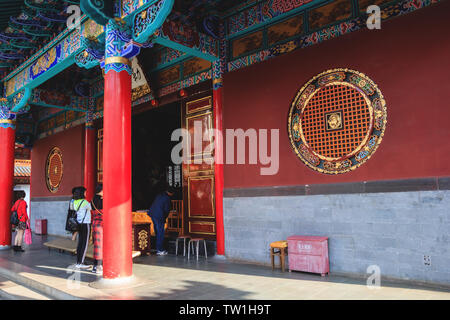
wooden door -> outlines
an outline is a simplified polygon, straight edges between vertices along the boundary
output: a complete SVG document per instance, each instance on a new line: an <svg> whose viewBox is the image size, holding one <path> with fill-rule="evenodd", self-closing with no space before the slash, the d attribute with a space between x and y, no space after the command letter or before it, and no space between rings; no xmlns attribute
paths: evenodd
<svg viewBox="0 0 450 320"><path fill-rule="evenodd" d="M211 146L214 139L208 131L213 128L213 116L212 93L207 95L203 94L199 96L193 97L184 102L182 108L182 125L189 133L191 138L186 143L185 150L190 150L188 157L191 163L183 163L183 195L185 218L185 232L193 237L201 237L212 240L216 240L215 189L213 155L211 151L208 147ZM196 122L201 129L202 142L195 145L194 138L194 134ZM197 129L196 135L201 132ZM196 163L202 159L201 163Z"/></svg>

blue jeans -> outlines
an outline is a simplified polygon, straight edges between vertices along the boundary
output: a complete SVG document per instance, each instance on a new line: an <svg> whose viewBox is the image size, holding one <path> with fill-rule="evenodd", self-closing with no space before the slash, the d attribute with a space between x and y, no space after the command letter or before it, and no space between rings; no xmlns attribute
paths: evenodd
<svg viewBox="0 0 450 320"><path fill-rule="evenodd" d="M164 250L163 246L164 238L164 227L165 221L160 219L156 219L152 218L152 220L154 224L154 229L156 237L156 247L157 251L162 251Z"/></svg>

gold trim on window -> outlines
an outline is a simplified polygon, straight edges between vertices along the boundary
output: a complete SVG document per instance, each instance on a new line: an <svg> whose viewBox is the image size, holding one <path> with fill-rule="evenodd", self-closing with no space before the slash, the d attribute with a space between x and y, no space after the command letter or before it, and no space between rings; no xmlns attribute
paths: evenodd
<svg viewBox="0 0 450 320"><path fill-rule="evenodd" d="M213 219L215 219L215 182L214 175L209 175L211 176L190 177L188 177L188 217L191 218ZM211 180L211 197L212 215L199 215L191 216L190 203L190 191L191 193L190 185L190 181L193 180Z"/></svg>

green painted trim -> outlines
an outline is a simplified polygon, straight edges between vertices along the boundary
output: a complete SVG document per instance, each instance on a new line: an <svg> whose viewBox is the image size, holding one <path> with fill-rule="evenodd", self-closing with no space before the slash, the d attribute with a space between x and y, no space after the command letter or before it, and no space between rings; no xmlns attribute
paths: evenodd
<svg viewBox="0 0 450 320"><path fill-rule="evenodd" d="M32 105L49 108L53 108L70 111L82 112L86 112L86 110L69 107L58 106L56 105L52 105L44 103L39 102L41 103L30 102L29 104Z"/></svg>
<svg viewBox="0 0 450 320"><path fill-rule="evenodd" d="M215 61L219 60L219 58L215 56L199 51L199 50L188 47L164 38L160 36L159 36L155 38L154 37L153 42L176 50L184 52L187 54L207 60L211 62L215 62Z"/></svg>
<svg viewBox="0 0 450 320"><path fill-rule="evenodd" d="M201 74L201 73L208 72L213 69L213 66L209 67L211 68L207 68L197 72L193 74L185 75L184 73L184 69L183 72L183 77L181 81L183 81Z"/></svg>
<svg viewBox="0 0 450 320"><path fill-rule="evenodd" d="M154 0L152 1L147 3L143 5L135 10L130 14L125 16L122 16L122 18L127 24L132 26L134 25L133 21L134 21L136 15L141 13L141 12L145 10L159 0ZM122 14L122 5L121 7L121 16ZM170 12L169 13L170 15Z"/></svg>
<svg viewBox="0 0 450 320"><path fill-rule="evenodd" d="M88 0L80 0L80 4L79 5L82 11L98 24L105 26L111 18L110 16L105 15L104 11L105 7L105 5L104 1ZM114 5L109 1L107 2L110 7ZM102 7L101 8L95 5L95 4L102 5Z"/></svg>
<svg viewBox="0 0 450 320"><path fill-rule="evenodd" d="M53 77L75 63L74 59L75 55L84 50L84 48L80 48L79 50L75 52L70 56L47 71L40 76L33 80L23 87L18 90L19 91L23 89L24 87L31 90L37 87L41 84ZM18 112L21 108L19 108L15 107L12 111L14 112ZM7 97L10 97L16 93L14 93L11 95Z"/></svg>
<svg viewBox="0 0 450 320"><path fill-rule="evenodd" d="M175 0L165 0L158 12L157 12L153 22L145 28L143 32L136 37L135 38L134 27L135 16L148 8L159 0L154 0L142 6L136 10L131 14L132 18L132 23L130 23L133 29L133 36L132 34L134 40L139 43L143 43L147 42L149 38L153 35L158 28L162 26L165 21L172 10L174 5Z"/></svg>
<svg viewBox="0 0 450 320"><path fill-rule="evenodd" d="M17 92L24 91L24 95L17 104L18 105L12 105L13 101L11 101L11 97L12 99L14 95L9 96L9 103L11 104L12 112L16 112L28 105L28 100L30 99L32 91L30 88L21 88L21 90L16 91L15 95Z"/></svg>
<svg viewBox="0 0 450 320"><path fill-rule="evenodd" d="M149 69L149 73L153 73L160 70L167 68L168 68L179 63L182 63L187 60L194 58L194 56L191 56L186 54L182 56L171 61L170 62L161 64L154 68L150 70Z"/></svg>
<svg viewBox="0 0 450 320"><path fill-rule="evenodd" d="M94 99L104 95L104 91L102 91L98 93L91 97L91 98L95 98Z"/></svg>
<svg viewBox="0 0 450 320"><path fill-rule="evenodd" d="M40 119L37 121L37 125L38 125L43 122L49 120L58 116L61 114L65 113L67 111L59 111L44 118Z"/></svg>

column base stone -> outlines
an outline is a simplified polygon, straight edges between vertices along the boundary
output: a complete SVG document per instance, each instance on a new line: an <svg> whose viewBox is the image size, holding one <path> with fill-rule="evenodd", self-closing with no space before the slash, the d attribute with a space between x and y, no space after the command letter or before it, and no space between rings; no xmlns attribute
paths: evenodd
<svg viewBox="0 0 450 320"><path fill-rule="evenodd" d="M101 278L100 280L93 282L89 283L89 286L96 289L125 289L134 287L142 285L144 282L144 280L138 278L133 275L133 276L129 277L110 279Z"/></svg>

